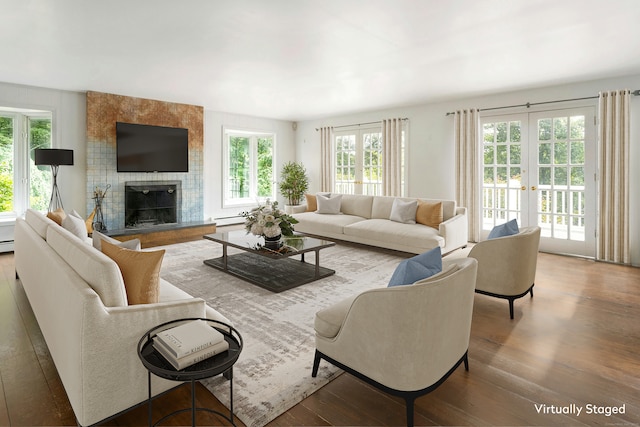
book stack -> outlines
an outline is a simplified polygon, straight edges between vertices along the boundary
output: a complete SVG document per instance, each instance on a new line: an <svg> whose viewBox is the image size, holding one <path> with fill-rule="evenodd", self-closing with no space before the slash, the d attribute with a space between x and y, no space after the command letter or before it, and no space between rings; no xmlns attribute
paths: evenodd
<svg viewBox="0 0 640 427"><path fill-rule="evenodd" d="M175 369L180 370L213 356L228 350L229 344L224 338L223 334L209 325L204 320L194 320L176 327L165 330L157 334L153 339L153 346Z"/></svg>

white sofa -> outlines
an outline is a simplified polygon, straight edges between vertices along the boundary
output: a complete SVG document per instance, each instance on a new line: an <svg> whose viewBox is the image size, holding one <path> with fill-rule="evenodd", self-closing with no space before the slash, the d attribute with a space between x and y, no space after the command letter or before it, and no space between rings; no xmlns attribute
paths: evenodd
<svg viewBox="0 0 640 427"><path fill-rule="evenodd" d="M468 223L465 207L457 207L455 201L449 200L419 199L429 203L442 202L443 220L438 229L421 224L408 224L389 220L395 197L359 195L345 195L341 199L340 214L322 214L306 211L306 204L293 211L293 217L300 222L294 226L296 231L327 238L341 240L419 254L439 246L443 254L468 245ZM419 200L415 198L400 198L404 201Z"/></svg>
<svg viewBox="0 0 640 427"><path fill-rule="evenodd" d="M203 299L193 297L162 279L160 286L160 302L152 304L128 305L123 279L117 264L107 256L40 213L29 210L23 219L17 219L15 234L15 259L16 275L22 283L79 424L85 426L102 422L146 400L148 396L146 371L138 357L137 350L138 341L150 328L174 319L204 317L229 323L228 319L207 305ZM180 384L152 376L152 393L156 395Z"/></svg>

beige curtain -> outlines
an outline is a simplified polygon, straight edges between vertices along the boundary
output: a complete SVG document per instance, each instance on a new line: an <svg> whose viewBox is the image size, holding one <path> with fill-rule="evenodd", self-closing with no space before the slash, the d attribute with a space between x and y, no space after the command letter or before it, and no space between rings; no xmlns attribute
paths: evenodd
<svg viewBox="0 0 640 427"><path fill-rule="evenodd" d="M321 186L320 191L325 192L333 192L333 152L332 148L333 132L333 127L324 127L320 128L321 162Z"/></svg>
<svg viewBox="0 0 640 427"><path fill-rule="evenodd" d="M629 229L629 167L630 111L630 98L631 92L626 90L607 92L601 92L599 96L599 120L600 124L599 135L599 187L598 210L598 239L596 256L598 260L629 264L630 260Z"/></svg>
<svg viewBox="0 0 640 427"><path fill-rule="evenodd" d="M400 118L382 120L382 153L383 163L382 167L383 173L383 195L396 197L401 196L402 180L402 169L401 165L402 159L402 136L403 120Z"/></svg>
<svg viewBox="0 0 640 427"><path fill-rule="evenodd" d="M456 180L456 201L458 206L466 207L468 220L469 240L473 242L478 242L480 238L481 183L480 178L482 174L480 169L481 149L479 113L477 109L455 111L454 122L455 156L456 166L455 174Z"/></svg>

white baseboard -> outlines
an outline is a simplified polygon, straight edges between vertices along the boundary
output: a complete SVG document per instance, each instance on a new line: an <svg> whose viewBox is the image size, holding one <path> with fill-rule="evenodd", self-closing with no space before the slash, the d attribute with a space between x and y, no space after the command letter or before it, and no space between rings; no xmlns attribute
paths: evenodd
<svg viewBox="0 0 640 427"><path fill-rule="evenodd" d="M4 242L0 242L0 253L8 252L12 252L14 249L14 242L12 241L8 241Z"/></svg>

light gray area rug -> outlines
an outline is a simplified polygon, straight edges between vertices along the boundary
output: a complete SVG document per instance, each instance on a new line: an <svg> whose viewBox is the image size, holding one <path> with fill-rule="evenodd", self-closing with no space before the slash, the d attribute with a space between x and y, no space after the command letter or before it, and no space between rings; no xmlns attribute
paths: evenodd
<svg viewBox="0 0 640 427"><path fill-rule="evenodd" d="M243 338L244 348L234 368L234 413L247 427L263 426L339 375L341 370L322 362L317 378L311 377L315 347L313 323L317 311L354 294L373 288L386 286L396 266L404 257L398 253L341 244L320 251L321 265L336 270L335 275L280 293L273 293L205 265L202 260L222 255L221 246L208 240L203 240L161 247L166 250L161 276L190 294L205 299L208 304L230 319ZM202 382L223 404L229 406L229 383L220 376ZM306 262L315 262L314 254L307 253Z"/></svg>

